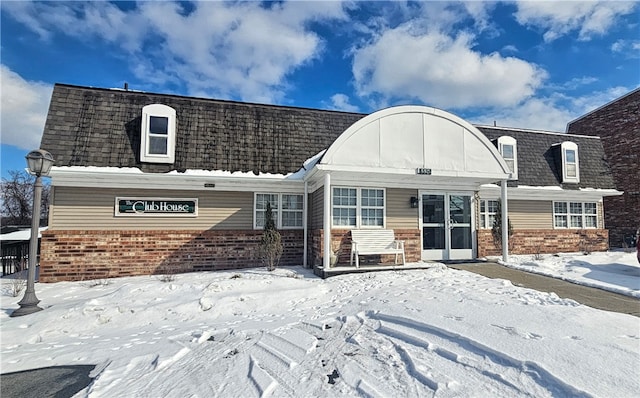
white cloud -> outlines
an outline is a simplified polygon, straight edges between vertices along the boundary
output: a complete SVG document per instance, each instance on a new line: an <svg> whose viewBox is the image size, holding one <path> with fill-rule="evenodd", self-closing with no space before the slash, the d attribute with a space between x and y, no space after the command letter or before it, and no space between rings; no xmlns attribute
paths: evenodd
<svg viewBox="0 0 640 398"><path fill-rule="evenodd" d="M136 12L126 13L110 2L92 2L88 3L76 2L25 2L7 2L7 6L3 6L16 20L24 24L37 34L44 40L53 40L56 34L62 34L86 41L99 38L131 51L139 50L142 39L147 29L147 25L139 23Z"/></svg>
<svg viewBox="0 0 640 398"><path fill-rule="evenodd" d="M616 86L603 91L593 92L583 96L576 97L571 99L572 108L575 114L573 118L583 115L596 109L607 103L624 95L636 88L636 87L629 88L621 86Z"/></svg>
<svg viewBox="0 0 640 398"><path fill-rule="evenodd" d="M0 65L0 72L1 100L0 104L1 116L1 130L0 134L2 143L16 146L25 149L35 149L39 148L53 87L49 84L26 80L4 65Z"/></svg>
<svg viewBox="0 0 640 398"><path fill-rule="evenodd" d="M43 25L39 18L39 5L29 1L6 1L2 3L2 10L7 12L9 14L17 21L23 24L40 36L41 39L49 40L51 36L51 33L48 28Z"/></svg>
<svg viewBox="0 0 640 398"><path fill-rule="evenodd" d="M480 31L493 30L497 29L493 25L491 13L496 6L496 2L484 1L466 1L461 3L464 6L465 10L474 21L474 26Z"/></svg>
<svg viewBox="0 0 640 398"><path fill-rule="evenodd" d="M515 3L517 10L515 14L517 22L523 25L541 28L545 31L543 35L545 42L550 42L571 32L577 31L579 40L586 41L597 35L604 35L615 24L619 17L631 13L636 6L637 2L621 1L524 1Z"/></svg>
<svg viewBox="0 0 640 398"><path fill-rule="evenodd" d="M629 58L640 58L640 40L625 40L621 39L614 42L611 46L611 51L615 53L621 53L625 55Z"/></svg>
<svg viewBox="0 0 640 398"><path fill-rule="evenodd" d="M595 91L582 96L572 97L557 93L546 97L531 98L516 106L493 109L481 115L472 117L473 122L479 124L492 125L495 120L499 126L510 127L523 127L533 129L561 132L565 132L567 123L631 91L629 88L619 86L602 91Z"/></svg>
<svg viewBox="0 0 640 398"><path fill-rule="evenodd" d="M157 84L184 83L190 94L203 93L212 96L264 102L275 102L283 96L288 86L287 78L293 71L318 57L323 49L323 40L307 27L311 23L347 18L342 2L297 2L275 3L266 6L258 2L195 2L189 11L180 4L172 2L141 2L135 9L124 11L108 2L37 3L11 8L11 14L45 39L57 34L88 40L96 37L124 50L128 55L132 70L140 80Z"/></svg>
<svg viewBox="0 0 640 398"><path fill-rule="evenodd" d="M553 98L539 98L530 98L514 107L507 107L493 110L481 116L473 118L474 123L488 125L492 125L495 120L497 125L505 127L521 127L532 129L561 132L565 130L566 123L576 117L571 111L556 103Z"/></svg>
<svg viewBox="0 0 640 398"><path fill-rule="evenodd" d="M445 108L504 106L515 104L531 96L546 78L548 74L536 65L514 57L504 57L497 53L483 54L473 49L473 35L461 33L454 37L438 31L424 30L411 21L396 28L383 31L373 41L353 50L352 69L358 94L364 96L379 95L386 98L417 99L429 105Z"/></svg>
<svg viewBox="0 0 640 398"><path fill-rule="evenodd" d="M335 93L331 98L331 108L337 110L349 112L359 112L359 107L350 103L349 96L341 93Z"/></svg>
<svg viewBox="0 0 640 398"><path fill-rule="evenodd" d="M558 84L549 84L544 87L548 90L558 91L562 91L575 90L583 87L589 85L598 81L598 79L592 76L584 76L582 77L577 77L565 82Z"/></svg>

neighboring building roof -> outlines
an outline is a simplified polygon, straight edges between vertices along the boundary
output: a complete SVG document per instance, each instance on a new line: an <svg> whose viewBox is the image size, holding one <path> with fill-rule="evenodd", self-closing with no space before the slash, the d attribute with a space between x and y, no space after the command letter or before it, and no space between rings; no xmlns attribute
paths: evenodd
<svg viewBox="0 0 640 398"><path fill-rule="evenodd" d="M131 91L92 88L55 84L41 145L53 154L57 166L137 167L145 172L162 173L174 170L192 169L238 171L260 173L285 174L297 171L305 160L326 148L347 128L366 114L245 103ZM176 110L177 130L175 161L174 165L142 163L139 158L141 138L141 111L143 106L156 103L167 105Z"/></svg>
<svg viewBox="0 0 640 398"><path fill-rule="evenodd" d="M31 236L31 228L3 234L0 234L0 241L7 243L15 242L20 241L29 241ZM40 227L38 231L38 238L42 237L41 233L49 228L47 227Z"/></svg>
<svg viewBox="0 0 640 398"><path fill-rule="evenodd" d="M613 189L615 186L612 175L607 164L604 159L604 152L601 141L598 137L594 137L511 128L483 126L475 126L491 140L496 140L501 136L510 136L516 139L518 154L518 185L533 186L561 186L566 189L591 188ZM570 141L578 144L578 154L580 178L580 184L561 184L559 160L552 149L553 145L565 141Z"/></svg>
<svg viewBox="0 0 640 398"><path fill-rule="evenodd" d="M53 154L56 166L133 167L148 173L164 173L174 170L219 170L279 174L297 172L305 160L328 148L348 127L367 115L334 111L245 103L122 90L93 88L55 84L41 146ZM532 186L561 186L570 189L582 187L609 189L615 187L605 160L602 145L598 138L528 130L477 126L492 141L505 134L517 139L519 168L518 184ZM176 110L177 134L175 164L153 164L140 162L141 122L141 107L154 103L168 105ZM550 147L563 141L573 141L579 146L580 184L560 184L558 169Z"/></svg>

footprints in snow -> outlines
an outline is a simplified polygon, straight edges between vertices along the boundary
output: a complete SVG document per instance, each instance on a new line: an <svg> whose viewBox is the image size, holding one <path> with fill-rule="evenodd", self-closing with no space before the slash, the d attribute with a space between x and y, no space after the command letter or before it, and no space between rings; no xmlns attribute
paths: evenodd
<svg viewBox="0 0 640 398"><path fill-rule="evenodd" d="M521 337L525 339L531 339L538 340L543 339L543 336L537 334L519 330L518 328L511 326L505 326L493 324L490 325L494 327L503 330L507 332L511 335L513 335Z"/></svg>

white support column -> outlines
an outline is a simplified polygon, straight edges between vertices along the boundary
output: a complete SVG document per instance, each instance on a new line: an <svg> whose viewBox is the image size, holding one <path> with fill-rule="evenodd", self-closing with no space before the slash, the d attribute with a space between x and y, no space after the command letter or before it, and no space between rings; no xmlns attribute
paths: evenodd
<svg viewBox="0 0 640 398"><path fill-rule="evenodd" d="M509 245L508 226L508 213L507 190L507 180L503 180L501 184L501 199L502 235L502 256L503 262L508 262L508 249Z"/></svg>
<svg viewBox="0 0 640 398"><path fill-rule="evenodd" d="M324 177L324 203L323 216L324 240L323 263L323 267L326 271L330 268L331 246L331 186L330 175L328 172Z"/></svg>
<svg viewBox="0 0 640 398"><path fill-rule="evenodd" d="M307 253L308 249L307 245L308 233L308 183L306 180L304 183L303 210L303 267L306 268L308 267L308 258Z"/></svg>

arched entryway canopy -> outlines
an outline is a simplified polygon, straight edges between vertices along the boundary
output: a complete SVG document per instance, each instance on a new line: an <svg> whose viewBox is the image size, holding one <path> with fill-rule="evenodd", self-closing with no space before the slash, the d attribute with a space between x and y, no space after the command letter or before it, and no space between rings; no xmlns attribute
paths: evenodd
<svg viewBox="0 0 640 398"><path fill-rule="evenodd" d="M445 192L440 195L434 195L440 202L460 199L470 208L471 194L453 196L448 193L459 191L469 192L478 191L481 184L501 182L503 230L507 229L506 181L512 176L509 167L496 148L478 129L455 115L435 108L420 106L399 106L382 110L365 117L352 125L339 136L305 176L305 193L323 186L323 246L323 267L328 270L331 244L331 198L330 187L335 185L417 189L419 193L428 190ZM470 237L473 221L469 220L468 225L444 223L433 228L447 230L460 226L466 237ZM503 259L507 259L508 238L504 236ZM444 248L451 253L453 246L448 243ZM472 246L468 245L463 248L472 253ZM426 232L432 226L423 223Z"/></svg>
<svg viewBox="0 0 640 398"><path fill-rule="evenodd" d="M452 114L435 108L422 106L399 106L382 110L369 115L355 123L342 133L327 150L315 167L318 172L308 174L308 181L319 180L322 174L330 172L334 181L345 181L376 182L389 186L421 187L427 182L438 185L444 182L449 187L457 185L476 186L509 178L509 167L491 142L475 126Z"/></svg>

